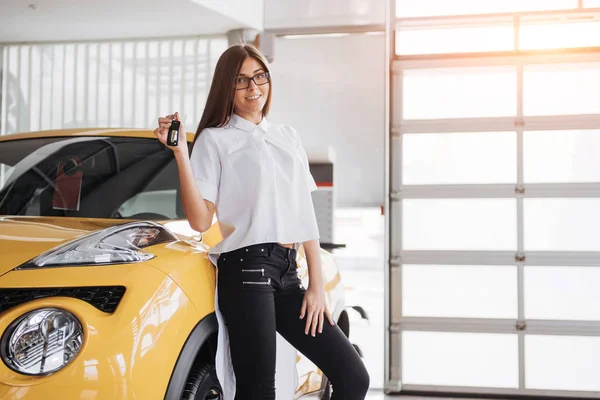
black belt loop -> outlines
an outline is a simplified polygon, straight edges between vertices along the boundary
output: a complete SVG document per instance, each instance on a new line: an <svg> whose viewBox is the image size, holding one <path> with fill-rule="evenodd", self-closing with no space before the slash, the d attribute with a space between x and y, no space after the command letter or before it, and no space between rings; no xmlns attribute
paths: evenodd
<svg viewBox="0 0 600 400"><path fill-rule="evenodd" d="M268 257L271 257L272 253L273 253L276 246L276 243L270 243L266 246L268 249Z"/></svg>

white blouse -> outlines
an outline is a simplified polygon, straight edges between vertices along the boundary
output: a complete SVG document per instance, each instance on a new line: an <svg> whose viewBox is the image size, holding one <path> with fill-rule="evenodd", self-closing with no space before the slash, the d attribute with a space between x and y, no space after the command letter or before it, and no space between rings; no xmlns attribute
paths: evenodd
<svg viewBox="0 0 600 400"><path fill-rule="evenodd" d="M223 240L211 249L208 256L216 267L219 254L254 244L275 242L300 244L306 241L320 238L311 195L317 187L309 169L308 160L299 136L293 128L285 125L270 125L264 117L258 126L233 113L229 124L219 128L206 128L198 137L191 153L192 170L201 196L215 204L217 217ZM277 398L283 400L293 399L296 388L296 351L277 333L277 357L276 378ZM217 375L223 388L225 400L233 400L235 393L235 378L230 358L227 331L218 307L218 292L215 299L216 313L219 324L219 336L216 360Z"/></svg>
<svg viewBox="0 0 600 400"><path fill-rule="evenodd" d="M210 251L211 259L215 265L220 253L259 243L277 242L282 243L297 243L320 238L310 192L318 188L309 170L308 160L298 135L294 129L285 125L270 125L264 117L257 126L233 113L230 124L220 128L206 128L198 137L191 155L192 170L202 197L216 205L219 226L224 239Z"/></svg>

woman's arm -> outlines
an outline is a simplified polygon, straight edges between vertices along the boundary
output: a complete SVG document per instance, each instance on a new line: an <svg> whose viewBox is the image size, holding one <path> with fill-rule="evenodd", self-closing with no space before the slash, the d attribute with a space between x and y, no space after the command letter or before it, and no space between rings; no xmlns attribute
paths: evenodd
<svg viewBox="0 0 600 400"><path fill-rule="evenodd" d="M161 143L173 150L176 161L178 167L181 192L182 203L186 217L192 229L201 232L208 230L211 226L215 207L213 203L203 198L198 189L193 174L186 140L179 140L178 146L168 146L166 142L169 128L173 119L179 120L178 113L158 119L159 127L153 131ZM185 130L182 123L180 126L180 137L186 138Z"/></svg>
<svg viewBox="0 0 600 400"><path fill-rule="evenodd" d="M309 285L306 292L301 309L300 315L300 319L306 318L305 335L310 331L313 338L317 331L322 334L324 319L326 315L331 325L335 325L326 304L325 297L325 287L322 270L320 252L320 245L318 240L311 240L303 243L308 266L309 280Z"/></svg>
<svg viewBox="0 0 600 400"><path fill-rule="evenodd" d="M322 271L320 252L320 247L319 240L309 240L311 241L304 242L303 245L307 261L309 274L309 287L314 286L323 290L324 290L324 283Z"/></svg>

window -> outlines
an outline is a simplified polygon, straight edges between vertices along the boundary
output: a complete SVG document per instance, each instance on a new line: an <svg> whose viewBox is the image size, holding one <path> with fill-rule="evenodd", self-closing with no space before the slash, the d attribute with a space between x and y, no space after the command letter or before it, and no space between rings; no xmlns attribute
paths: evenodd
<svg viewBox="0 0 600 400"><path fill-rule="evenodd" d="M403 242L405 250L516 250L516 199L403 199Z"/></svg>
<svg viewBox="0 0 600 400"><path fill-rule="evenodd" d="M525 251L600 251L600 212L600 198L525 198L524 203L524 239Z"/></svg>
<svg viewBox="0 0 600 400"><path fill-rule="evenodd" d="M511 19L502 23L498 23L494 25L482 24L471 26L457 26L433 28L402 28L397 31L396 40L396 54L402 55L432 54L477 52L514 50L514 30Z"/></svg>
<svg viewBox="0 0 600 400"><path fill-rule="evenodd" d="M575 48L600 46L600 21L598 12L579 8L579 0L509 0L503 1L457 0L452 1L440 0L397 0L396 43L396 54L403 56L429 54L474 53L507 51ZM584 3L584 7L600 7L599 0L591 0Z"/></svg>
<svg viewBox="0 0 600 400"><path fill-rule="evenodd" d="M404 298L402 303L403 311L401 315L411 317L442 317L465 318L517 318L517 272L515 266L493 266L471 265L467 266L447 265L403 265L402 289Z"/></svg>
<svg viewBox="0 0 600 400"><path fill-rule="evenodd" d="M517 107L517 73L515 67L459 67L453 68L408 69L403 72L403 119L428 119L515 116Z"/></svg>
<svg viewBox="0 0 600 400"><path fill-rule="evenodd" d="M403 384L467 386L486 387L505 387L514 388L518 387L518 342L517 335L501 334L457 333L435 332L420 332L404 331L402 335L402 348ZM460 364L460 368L455 367Z"/></svg>
<svg viewBox="0 0 600 400"><path fill-rule="evenodd" d="M182 213L182 209L177 210L177 204L178 204L176 187L179 185L174 182L169 185L168 180L173 179L178 180L178 173L175 161L171 161L166 167L161 170L155 175L144 189L144 191L136 194L124 202L119 209L118 214L125 217L132 216L136 216L141 217L152 213L162 215L172 219L183 217Z"/></svg>
<svg viewBox="0 0 600 400"><path fill-rule="evenodd" d="M216 61L220 55L227 47L227 39L223 37L203 38L72 43L9 45L2 48L4 64L0 67L6 75L6 85L2 87L3 96L11 106L7 109L0 124L3 128L3 134L36 130L82 127L149 127L156 123L156 117L170 111L177 110L190 121L196 121L200 118Z"/></svg>
<svg viewBox="0 0 600 400"><path fill-rule="evenodd" d="M600 292L597 284L600 280L600 268L568 266L526 266L524 270L525 302L525 317L529 319L552 320L582 320L600 321Z"/></svg>
<svg viewBox="0 0 600 400"><path fill-rule="evenodd" d="M443 184L467 184L516 183L517 173L516 149L517 141L515 132L472 132L470 133L457 133L407 134L403 135L403 167L403 183L407 185L418 184L436 185Z"/></svg>
<svg viewBox="0 0 600 400"><path fill-rule="evenodd" d="M523 141L524 179L525 183L567 183L600 182L600 159L597 154L600 147L600 130L588 129L590 130L536 131L525 131Z"/></svg>
<svg viewBox="0 0 600 400"><path fill-rule="evenodd" d="M182 208L178 205L176 193L179 187L179 181L172 151L153 139L99 137L68 137L64 138L43 138L0 142L0 163L11 166L14 170L0 191L0 215L64 216L95 218L169 219L184 218Z"/></svg>
<svg viewBox="0 0 600 400"><path fill-rule="evenodd" d="M4 186L5 182L7 181L14 170L14 167L6 164L0 163L0 191Z"/></svg>
<svg viewBox="0 0 600 400"><path fill-rule="evenodd" d="M600 101L598 101L598 93L600 93L600 63L596 62L587 63L532 65L524 66L523 89L523 97L524 116L539 116L585 114L600 114Z"/></svg>
<svg viewBox="0 0 600 400"><path fill-rule="evenodd" d="M501 1L469 0L396 0L396 14L397 18L453 15L486 14L525 11L533 11L567 9L577 8L578 0L505 0ZM591 2L598 2L598 0L585 0Z"/></svg>
<svg viewBox="0 0 600 400"><path fill-rule="evenodd" d="M588 18L556 18L548 22L540 21L533 18L521 18L519 42L519 49L523 50L544 49L554 49L584 47L600 46L600 21L591 16Z"/></svg>
<svg viewBox="0 0 600 400"><path fill-rule="evenodd" d="M600 357L600 337L567 336L526 335L525 340L525 347L526 387L530 389L551 390L600 391L600 380L598 380L598 361Z"/></svg>

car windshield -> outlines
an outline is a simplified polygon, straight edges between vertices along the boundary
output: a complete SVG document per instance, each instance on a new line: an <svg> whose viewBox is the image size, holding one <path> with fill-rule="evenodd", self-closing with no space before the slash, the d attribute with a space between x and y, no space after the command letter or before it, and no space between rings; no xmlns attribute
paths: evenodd
<svg viewBox="0 0 600 400"><path fill-rule="evenodd" d="M179 198L179 181L172 151L154 139L109 137L57 137L25 139L0 142L0 215L59 216L93 218L170 219L185 218Z"/></svg>

